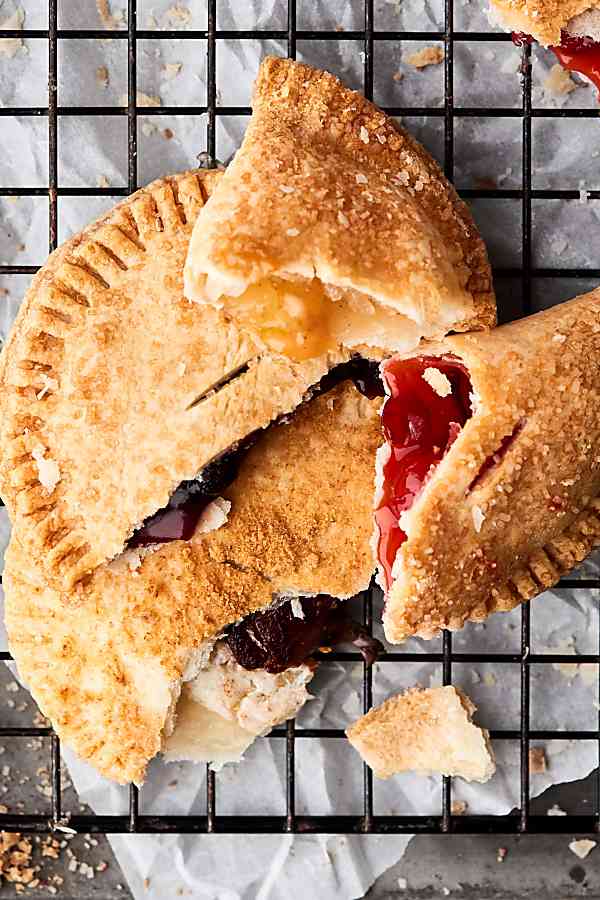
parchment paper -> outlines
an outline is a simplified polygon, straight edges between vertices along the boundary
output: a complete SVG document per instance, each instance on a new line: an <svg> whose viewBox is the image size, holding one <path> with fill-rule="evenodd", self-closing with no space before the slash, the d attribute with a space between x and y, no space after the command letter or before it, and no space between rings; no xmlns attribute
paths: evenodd
<svg viewBox="0 0 600 900"><path fill-rule="evenodd" d="M110 840L135 897L157 900L186 896L226 899L360 898L376 877L401 857L410 838L369 836L136 836L112 836ZM598 120L535 119L533 125L533 187L581 190L581 201L534 201L533 253L535 266L597 266L596 239L600 206L584 193L598 187ZM573 653L573 666L531 667L531 728L597 728L597 666L578 666L577 653L594 653L598 645L598 591L549 591L532 603L532 652ZM59 179L61 186L124 186L127 180L127 126L123 117L63 117L59 129ZM344 739L296 741L297 807L298 814L361 814L361 761ZM459 188L521 186L521 119L481 117L455 119L455 172ZM177 40L138 42L138 103L154 107L204 105L206 96L205 42ZM59 42L59 105L120 105L127 89L126 40ZM285 810L285 747L282 738L263 738L250 749L242 766L226 767L217 777L217 814L282 814ZM519 53L509 44L465 42L455 45L455 105L520 108ZM362 28L363 2L298 2L298 29L340 29L338 42L298 41L298 57L333 71L357 89L362 86L361 44L344 39L344 30ZM139 183L191 166L205 147L205 117L154 114L140 117L138 137ZM375 99L379 104L410 107L443 106L443 66L416 70L406 59L413 51L436 43L379 41L375 43ZM519 728L519 666L493 664L453 666L453 679L476 701L479 723L490 729ZM343 728L362 712L360 664L323 664L313 683L314 698L298 716L297 727ZM0 261L11 264L42 264L47 254L47 200L43 197L0 198ZM1 185L28 187L47 184L47 121L42 117L2 119ZM0 104L5 106L46 105L47 53L44 41L0 42ZM205 813L204 767L153 762L141 796L141 813L170 814ZM258 62L263 53L285 53L283 42L219 41L217 49L218 104L247 105ZM468 813L504 814L519 801L518 743L497 740L498 775L484 787L455 782L453 796L468 802ZM520 265L520 201L480 200L472 205L496 266ZM438 814L441 808L441 780L404 775L374 785L375 814ZM531 778L532 796L554 783L582 778L598 764L595 742L558 741L545 744L548 771ZM441 683L441 667L423 662L418 654L439 648L439 642L411 640L404 647L416 650L414 663L379 663L374 670L374 702L416 683L427 686ZM519 610L467 628L454 636L454 649L467 652L519 652ZM443 16L440 0L376 0L376 29L440 30ZM139 0L138 27L151 30L206 27L206 2ZM62 748L80 798L102 814L127 810L127 791L110 784ZM218 3L219 28L286 28L286 3L232 0ZM60 5L60 28L126 28L125 4L64 1ZM557 98L543 86L554 58L534 47L534 106L546 108L595 106L594 90L579 83L570 93ZM114 198L59 197L60 240L65 239L113 204ZM0 336L5 337L30 279L25 275L0 278ZM537 279L532 292L537 309L594 286L592 282ZM432 116L405 116L404 123L443 163L443 119ZM7 19L28 28L45 28L44 3L0 1L0 27ZM238 147L247 119L226 116L217 120L217 156L226 161ZM456 2L456 30L491 30L479 2ZM496 286L507 316L520 314L519 280L500 280ZM581 567L584 574L599 574L600 554ZM5 547L9 525L2 509L0 534Z"/></svg>

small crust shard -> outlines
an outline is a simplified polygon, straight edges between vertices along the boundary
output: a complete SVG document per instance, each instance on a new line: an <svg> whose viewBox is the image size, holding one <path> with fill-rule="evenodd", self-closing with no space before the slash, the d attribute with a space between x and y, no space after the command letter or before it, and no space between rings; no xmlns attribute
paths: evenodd
<svg viewBox="0 0 600 900"><path fill-rule="evenodd" d="M598 21L593 14L600 9L600 0L491 0L492 19L507 30L530 34L544 46L557 45L561 43L561 32L565 30L574 35L588 35L596 37L592 30L598 29Z"/></svg>
<svg viewBox="0 0 600 900"><path fill-rule="evenodd" d="M485 334L453 335L432 349L433 355L454 355L467 369L478 405L419 494L404 525L407 538L396 554L384 616L386 637L396 643L413 634L429 638L443 628L460 629L467 620L481 621L493 612L510 609L549 588L600 544L600 289Z"/></svg>
<svg viewBox="0 0 600 900"><path fill-rule="evenodd" d="M251 289L254 314L261 295L273 290L270 280L278 279L280 311L289 301L280 282L311 284L310 302L318 314L285 318L287 330L306 328L311 340L319 329L336 345L406 350L424 336L433 338L454 330L488 327L496 321L487 253L467 209L426 151L379 109L330 74L289 60L268 57L260 67L253 100L253 115L243 143L198 220L186 262L185 295L201 303L222 306L235 318L243 314L239 302ZM257 318L250 325L256 334L265 331ZM273 331L272 302L265 320ZM315 297L317 282L323 297Z"/></svg>
<svg viewBox="0 0 600 900"><path fill-rule="evenodd" d="M472 718L476 708L464 693L451 685L423 690L416 688L392 697L356 721L346 732L348 739L377 777L385 779L401 772L410 771L425 775L441 774L483 783L492 778L496 767L488 732L473 723Z"/></svg>

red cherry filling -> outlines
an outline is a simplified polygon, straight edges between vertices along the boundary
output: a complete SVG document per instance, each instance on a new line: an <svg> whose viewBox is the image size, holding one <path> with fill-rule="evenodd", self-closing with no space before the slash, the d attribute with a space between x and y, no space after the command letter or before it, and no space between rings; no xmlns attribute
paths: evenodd
<svg viewBox="0 0 600 900"><path fill-rule="evenodd" d="M410 509L426 481L457 437L461 429L472 414L470 397L471 384L467 370L459 361L450 357L421 357L407 360L392 359L383 367L383 376L389 395L385 402L382 415L384 434L390 454L383 466L383 488L375 516L379 533L378 557L384 573L386 588L390 587L392 580L392 568L396 555L406 536L400 524L401 514Z"/></svg>
<svg viewBox="0 0 600 900"><path fill-rule="evenodd" d="M600 43L589 37L574 36L563 30L561 34L561 44L550 47L560 63L565 69L577 72L585 76L600 90ZM512 42L519 47L533 43L533 37L523 32L512 32Z"/></svg>
<svg viewBox="0 0 600 900"><path fill-rule="evenodd" d="M600 91L600 43L590 38L572 36L563 30L561 37L561 45L550 47L563 67L571 71L575 71L587 77Z"/></svg>

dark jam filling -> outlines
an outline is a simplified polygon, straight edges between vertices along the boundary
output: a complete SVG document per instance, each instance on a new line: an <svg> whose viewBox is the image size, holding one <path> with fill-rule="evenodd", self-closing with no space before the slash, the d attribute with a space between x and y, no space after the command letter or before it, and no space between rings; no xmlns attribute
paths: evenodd
<svg viewBox="0 0 600 900"><path fill-rule="evenodd" d="M293 605L289 600L263 612L252 614L229 630L226 640L238 664L247 669L264 669L270 673L277 673L304 663L320 648L328 648L343 643L354 644L369 667L383 650L382 643L370 636L364 627L347 616L344 611L344 603L325 595L313 597L295 600ZM303 617L294 615L296 604L300 604Z"/></svg>
<svg viewBox="0 0 600 900"><path fill-rule="evenodd" d="M193 535L201 515L208 504L221 494L224 489L234 481L244 454L249 449L249 445L228 452L203 468L201 480L191 480L182 482L174 492L166 506L148 518L130 538L127 547L132 548L178 540L189 540Z"/></svg>
<svg viewBox="0 0 600 900"><path fill-rule="evenodd" d="M388 590L392 581L392 568L397 552L407 537L400 525L401 514L411 508L422 487L448 450L471 415L471 384L466 368L457 360L447 357L420 357L408 360L392 359L384 366L383 373L389 394L384 406L382 416L384 433L389 450L389 457L384 464L382 494L375 515L379 533L378 555ZM423 377L425 370L432 368L444 374L450 383L451 392L443 398Z"/></svg>
<svg viewBox="0 0 600 900"><path fill-rule="evenodd" d="M589 37L573 36L563 30L561 34L561 41L560 45L550 47L560 63L565 69L577 72L585 76L600 90L600 43ZM527 44L531 44L535 41L532 36L522 32L512 32L512 40L515 45L521 47Z"/></svg>
<svg viewBox="0 0 600 900"><path fill-rule="evenodd" d="M260 436L261 429L250 435L232 449L210 463L202 470L201 478L182 482L172 495L167 505L145 520L141 527L134 532L126 546L132 548L178 540L189 540L193 535L203 511L209 503L219 496L236 478L243 457ZM311 391L309 400L327 392L345 380L352 380L359 391L370 399L385 395L379 372L379 365L366 359L357 358L337 366L324 376ZM286 419L283 415L272 426Z"/></svg>

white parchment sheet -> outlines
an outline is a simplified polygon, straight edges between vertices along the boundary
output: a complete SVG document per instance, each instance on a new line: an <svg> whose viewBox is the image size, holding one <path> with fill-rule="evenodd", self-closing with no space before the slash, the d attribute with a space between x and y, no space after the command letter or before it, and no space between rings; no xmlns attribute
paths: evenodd
<svg viewBox="0 0 600 900"><path fill-rule="evenodd" d="M361 897L376 877L401 857L410 838L369 836L136 836L112 836L110 840L136 898L167 900L182 896L227 900ZM598 267L599 203L587 200L585 191L599 188L599 119L565 120L541 117L533 121L533 187L581 190L581 200L537 200L533 206L533 259L536 267ZM577 665L577 654L595 652L598 645L598 598L595 591L550 590L532 603L532 653L573 653L573 665L531 668L531 729L594 729L597 725L597 666ZM59 185L124 187L127 173L127 130L125 117L70 116L59 119ZM361 814L361 761L345 740L296 740L297 813L302 814ZM455 171L459 188L521 186L521 125L519 117L495 118L483 115L455 120ZM138 41L138 103L152 108L203 105L206 97L205 41L153 40ZM64 40L59 42L59 104L65 106L121 105L127 90L127 42L109 37L101 40ZM285 810L285 741L264 737L247 752L245 763L217 774L217 814L283 814ZM508 43L472 41L455 44L455 105L520 109L519 52ZM340 0L298 0L298 29L339 29L338 41L298 41L298 58L330 69L355 88L362 87L361 43L344 40L344 31L363 27L363 3ZM139 183L192 166L205 147L205 117L158 114L140 115L138 135ZM435 41L403 42L382 40L375 43L374 97L381 105L443 107L443 66L415 69L406 57ZM478 721L488 729L519 728L519 666L492 664L453 665L453 681L464 688L479 707ZM0 186L46 186L47 182L47 121L43 116L1 118ZM48 253L48 214L46 197L0 197L0 262L11 264L40 265ZM312 685L316 696L299 715L297 727L344 728L361 713L361 666L357 664L323 664ZM0 106L47 106L47 49L44 40L0 41ZM140 801L142 814L182 814L205 811L204 767L153 762ZM218 105L247 105L258 61L266 53L285 53L284 43L256 40L217 42ZM468 812L504 814L519 803L518 743L497 740L498 774L484 787L454 783L454 797L468 801ZM472 205L496 266L518 267L521 253L520 202L509 200L475 200ZM441 780L403 776L374 784L375 814L438 814L441 808ZM548 771L531 779L532 796L554 783L582 778L598 764L595 743L558 741L545 744ZM416 651L414 663L379 663L374 670L375 703L406 686L441 684L441 667L419 661L419 653L438 648L440 643L414 640L405 646ZM375 28L380 31L407 29L436 32L442 25L442 0L375 0ZM521 614L517 611L465 629L454 637L454 649L466 652L519 652ZM201 0L138 0L138 28L152 30L206 28L206 3ZM217 3L219 29L286 28L287 8L282 0L231 0ZM65 749L64 754L79 796L101 814L126 811L127 791L110 784ZM59 28L126 28L125 1L61 0ZM534 47L534 107L595 107L594 90L575 78L572 91L557 98L544 86L554 57ZM98 198L59 197L59 239L63 241L115 202L110 196ZM38 0L0 0L0 27L45 28L46 5ZM534 306L540 309L593 286L592 282L539 278L533 284ZM30 278L16 275L0 277L0 335L5 338ZM407 115L403 122L443 163L443 118ZM247 119L218 117L216 154L225 161L239 144ZM455 3L455 29L491 31L479 0ZM496 287L507 318L520 311L520 280L500 279ZM584 573L598 575L600 555L584 564ZM5 544L9 529L3 509L0 533Z"/></svg>

